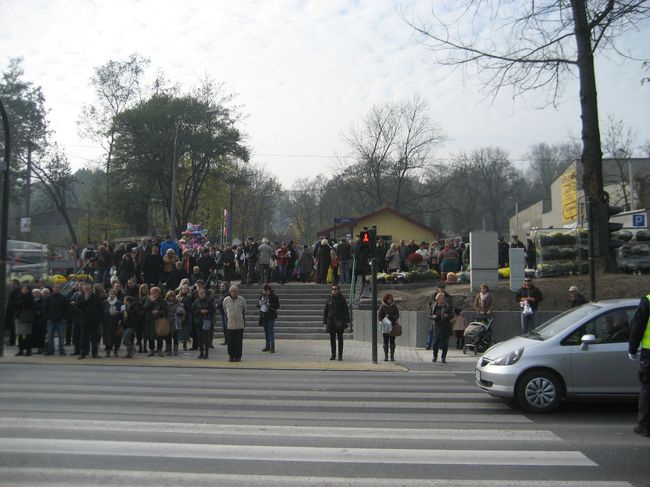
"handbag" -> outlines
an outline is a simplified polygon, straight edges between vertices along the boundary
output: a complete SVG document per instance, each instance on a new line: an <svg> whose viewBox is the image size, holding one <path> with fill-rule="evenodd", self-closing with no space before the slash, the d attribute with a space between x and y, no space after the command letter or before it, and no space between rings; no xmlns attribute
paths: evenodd
<svg viewBox="0 0 650 487"><path fill-rule="evenodd" d="M522 315L525 316L529 316L533 314L533 311L529 303L527 301L523 303L522 310Z"/></svg>
<svg viewBox="0 0 650 487"><path fill-rule="evenodd" d="M120 337L123 335L124 331L124 327L120 324L118 324L116 328L116 337Z"/></svg>
<svg viewBox="0 0 650 487"><path fill-rule="evenodd" d="M202 324L202 330L204 331L208 331L211 329L212 323L210 319L203 319Z"/></svg>
<svg viewBox="0 0 650 487"><path fill-rule="evenodd" d="M396 337L398 337L402 335L402 328L400 324L396 323L396 324L392 326L391 333L390 331L389 336Z"/></svg>
<svg viewBox="0 0 650 487"><path fill-rule="evenodd" d="M170 334L171 326L170 328L170 323L168 318L159 318L155 320L154 326L156 337L164 337Z"/></svg>
<svg viewBox="0 0 650 487"><path fill-rule="evenodd" d="M335 327L337 331L337 332L342 333L348 327L347 323L341 320L336 320L335 323Z"/></svg>
<svg viewBox="0 0 650 487"><path fill-rule="evenodd" d="M386 316L381 320L380 325L380 329L382 334L385 334L390 335L391 332L393 327L392 323L388 317Z"/></svg>

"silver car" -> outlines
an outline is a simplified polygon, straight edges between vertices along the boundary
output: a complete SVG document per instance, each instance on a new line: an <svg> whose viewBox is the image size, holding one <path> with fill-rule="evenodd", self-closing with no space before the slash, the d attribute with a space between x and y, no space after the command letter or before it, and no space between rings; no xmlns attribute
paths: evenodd
<svg viewBox="0 0 650 487"><path fill-rule="evenodd" d="M586 397L633 397L639 393L638 363L629 360L627 353L630 324L639 303L639 299L619 299L589 303L565 312L541 325L531 332L495 345L488 349L478 361L476 367L476 383L482 389L492 395L516 400L523 409L530 412L548 412L557 408L563 399Z"/></svg>

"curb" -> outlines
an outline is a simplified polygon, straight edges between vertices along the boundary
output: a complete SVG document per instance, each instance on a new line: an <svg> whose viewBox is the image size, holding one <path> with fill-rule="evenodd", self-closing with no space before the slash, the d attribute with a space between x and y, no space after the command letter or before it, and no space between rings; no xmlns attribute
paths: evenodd
<svg viewBox="0 0 650 487"><path fill-rule="evenodd" d="M272 361L251 359L233 363L226 360L213 360L166 358L153 357L149 358L138 358L126 359L122 357L118 358L103 358L99 359L87 358L81 361L74 357L36 357L4 357L0 358L0 364L59 365L71 365L97 367L105 366L126 367L163 367L217 369L296 370L366 371L397 372L408 372L407 368L397 363L377 364L366 362L355 362L335 361L319 362L282 360Z"/></svg>

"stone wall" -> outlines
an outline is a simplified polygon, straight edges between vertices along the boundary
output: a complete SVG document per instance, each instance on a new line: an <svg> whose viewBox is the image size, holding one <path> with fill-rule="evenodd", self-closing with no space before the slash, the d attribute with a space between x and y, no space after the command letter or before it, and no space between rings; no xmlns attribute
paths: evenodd
<svg viewBox="0 0 650 487"><path fill-rule="evenodd" d="M406 311L400 313L400 320L403 330L403 335L398 338L400 345L410 347L425 347L430 321L425 312ZM499 311L494 313L494 318L492 329L494 343L500 342L519 335L521 313L516 311ZM354 310L354 319L353 330L355 340L371 342L372 338L371 318L373 313L369 310ZM538 325L558 315L559 311L539 311ZM463 313L468 321L472 321L473 313ZM381 340L379 331L378 335Z"/></svg>

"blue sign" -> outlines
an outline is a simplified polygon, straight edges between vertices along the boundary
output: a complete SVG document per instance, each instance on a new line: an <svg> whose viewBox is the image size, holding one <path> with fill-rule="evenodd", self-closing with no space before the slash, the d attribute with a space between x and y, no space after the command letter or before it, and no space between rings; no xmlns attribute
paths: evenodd
<svg viewBox="0 0 650 487"><path fill-rule="evenodd" d="M636 214L632 216L632 223L633 227L646 227L646 215L644 214Z"/></svg>
<svg viewBox="0 0 650 487"><path fill-rule="evenodd" d="M344 224L355 224L356 222L356 218L346 217L335 217L334 219L334 223L335 225Z"/></svg>

